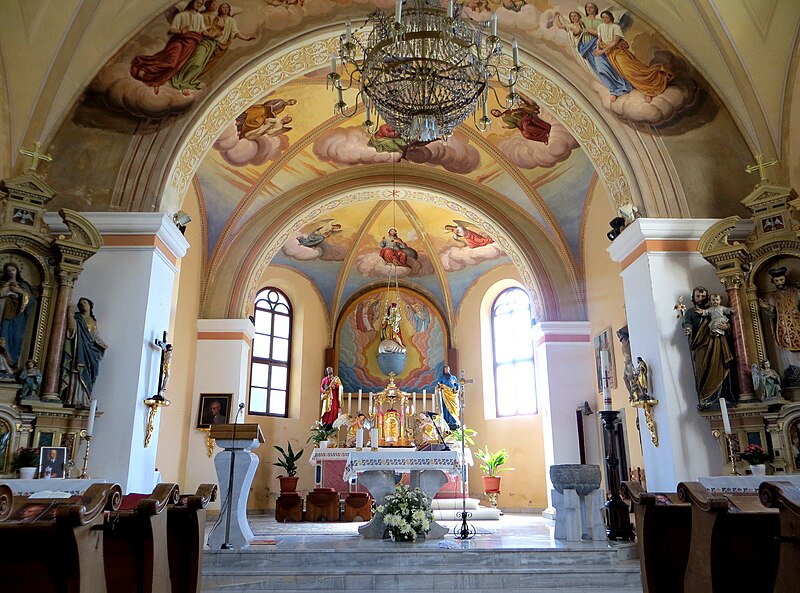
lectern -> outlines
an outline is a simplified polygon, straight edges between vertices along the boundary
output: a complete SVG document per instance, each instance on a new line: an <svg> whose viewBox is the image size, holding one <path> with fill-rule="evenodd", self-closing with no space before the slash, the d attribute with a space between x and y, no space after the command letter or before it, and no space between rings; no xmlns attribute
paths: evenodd
<svg viewBox="0 0 800 593"><path fill-rule="evenodd" d="M223 450L215 455L215 464L221 495L220 519L210 533L207 543L211 549L239 549L249 544L254 536L247 521L247 497L260 459L251 451L264 443L264 438L258 424L220 424L211 426L210 435Z"/></svg>

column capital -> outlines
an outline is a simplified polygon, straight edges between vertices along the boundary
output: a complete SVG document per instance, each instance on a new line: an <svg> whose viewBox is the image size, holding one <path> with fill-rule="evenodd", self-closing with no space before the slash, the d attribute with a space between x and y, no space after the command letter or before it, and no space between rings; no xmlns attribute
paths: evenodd
<svg viewBox="0 0 800 593"><path fill-rule="evenodd" d="M611 244L607 249L613 261L621 263L635 259L644 252L653 251L696 251L698 241L703 234L712 224L716 223L718 219L639 218L629 225L623 231Z"/></svg>
<svg viewBox="0 0 800 593"><path fill-rule="evenodd" d="M255 326L247 319L197 319L197 336L198 340L237 340L251 342L255 334Z"/></svg>
<svg viewBox="0 0 800 593"><path fill-rule="evenodd" d="M543 321L532 326L531 332L534 345L538 345L544 342L577 343L585 343L591 341L591 336L590 325L588 321Z"/></svg>

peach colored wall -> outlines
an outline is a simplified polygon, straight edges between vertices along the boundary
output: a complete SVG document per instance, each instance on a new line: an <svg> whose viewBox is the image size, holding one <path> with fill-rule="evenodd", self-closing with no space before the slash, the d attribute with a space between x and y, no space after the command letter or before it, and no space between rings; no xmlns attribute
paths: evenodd
<svg viewBox="0 0 800 593"><path fill-rule="evenodd" d="M588 315L592 338L610 326L612 330L617 388L612 390L613 409L624 409L630 467L643 467L643 461L641 445L636 427L636 411L628 405L628 397L623 378L623 353L615 332L627 324L620 265L611 261L607 249L610 243L605 234L611 229L607 222L617 215L612 208L605 188L598 182L589 201L587 221L584 232L583 255L584 260ZM596 394L592 407L596 410L602 409L602 394ZM631 353L635 361L636 352ZM596 419L596 415L589 417Z"/></svg>
<svg viewBox="0 0 800 593"><path fill-rule="evenodd" d="M481 448L488 446L492 452L504 447L510 452L508 466L513 467L514 471L502 472L502 491L497 504L502 508L546 508L547 502L541 415L535 415L512 418L493 418L486 414L484 408L484 397L494 398L494 394L486 389L490 365L486 371L484 362L492 358L491 343L482 327L482 321L487 321L492 301L501 290L512 285L521 286L516 270L511 264L496 268L478 279L468 291L459 307L455 332L455 345L459 354L459 370L464 369L467 378L474 378L475 383L467 387L465 423L477 431L476 446ZM469 470L470 492L473 497L482 498L482 474L477 463Z"/></svg>

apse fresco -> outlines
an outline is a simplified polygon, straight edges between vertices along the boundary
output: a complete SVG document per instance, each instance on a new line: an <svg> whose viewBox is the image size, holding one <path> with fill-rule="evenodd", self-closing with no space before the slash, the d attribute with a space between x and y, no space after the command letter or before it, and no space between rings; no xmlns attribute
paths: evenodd
<svg viewBox="0 0 800 593"><path fill-rule="evenodd" d="M396 383L403 391L420 393L425 389L431 394L443 369L446 347L442 320L437 310L428 299L416 292L402 288L398 290L382 288L364 293L344 311L336 336L338 371L345 392L356 392L360 389L365 393L382 391L390 379L379 369L377 361L378 347L381 341L380 330L385 311L393 303L397 303L402 315L400 330L406 350L406 362L404 370L394 378Z"/></svg>

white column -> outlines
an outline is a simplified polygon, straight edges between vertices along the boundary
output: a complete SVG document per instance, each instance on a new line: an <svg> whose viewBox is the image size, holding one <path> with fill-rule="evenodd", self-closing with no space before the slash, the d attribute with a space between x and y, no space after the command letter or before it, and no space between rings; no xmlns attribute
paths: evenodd
<svg viewBox="0 0 800 593"><path fill-rule="evenodd" d="M580 464L580 453L576 420L576 408L581 407L586 400L594 401L594 380L595 374L589 324L585 321L565 322L539 322L532 327L536 373L536 380L543 426L544 453L548 494L552 489L548 468L554 464Z"/></svg>
<svg viewBox="0 0 800 593"><path fill-rule="evenodd" d="M149 409L142 401L156 394L160 365L160 351L153 343L169 328L177 261L187 251L188 243L168 217L162 213L83 213L103 235L104 245L85 265L85 269L75 284L74 301L84 296L93 301L100 337L109 345L101 364L92 396L99 404L88 470L92 476L119 483L125 492L151 492L156 482L155 464L158 441L158 422L165 409L159 410L149 448L144 447ZM54 232L65 232L66 228L53 213L46 218Z"/></svg>
<svg viewBox="0 0 800 593"><path fill-rule="evenodd" d="M254 335L254 326L248 319L198 319L197 324L197 346L191 410L191 434L188 440L186 472L185 480L190 489L202 483L216 482L216 474L213 460L207 456L206 433L195 428L198 423L199 406L201 394L233 394L232 402L228 415L228 422L234 422L240 403L247 403L248 379L251 346ZM237 421L244 422L247 410L245 409Z"/></svg>
<svg viewBox="0 0 800 593"><path fill-rule="evenodd" d="M692 288L701 284L713 292L725 293L712 267L697 251L698 240L706 229L717 221L712 219L637 219L607 248L612 259L621 264L632 357L643 357L650 369L651 395L660 402L653 410L659 436L659 447L654 447L647 433L643 410L638 410L639 422L643 432L642 443L648 490L674 492L678 482L716 474L721 464L718 447L710 433L708 422L696 412L698 402L688 342L673 309L680 295L690 308Z"/></svg>

